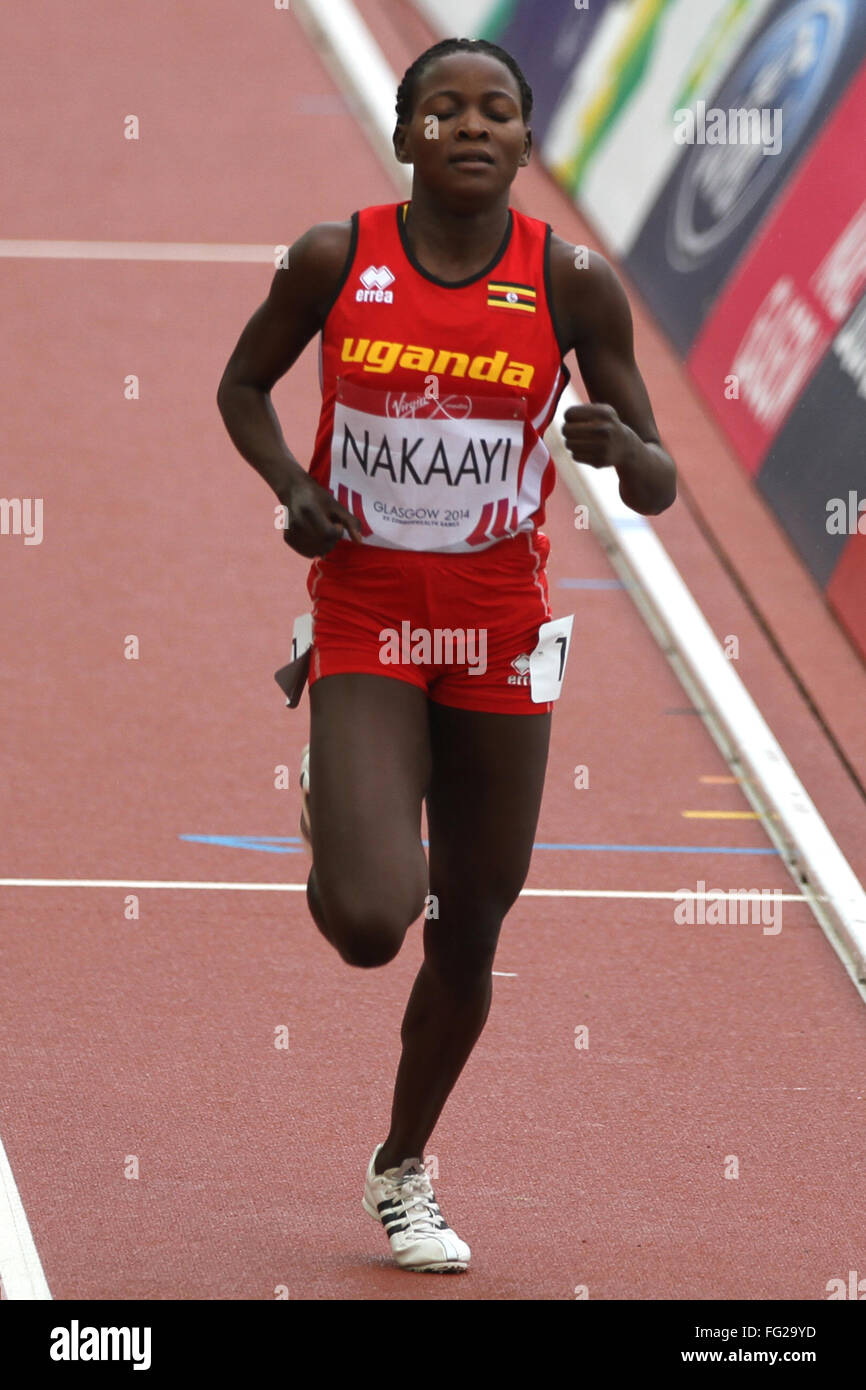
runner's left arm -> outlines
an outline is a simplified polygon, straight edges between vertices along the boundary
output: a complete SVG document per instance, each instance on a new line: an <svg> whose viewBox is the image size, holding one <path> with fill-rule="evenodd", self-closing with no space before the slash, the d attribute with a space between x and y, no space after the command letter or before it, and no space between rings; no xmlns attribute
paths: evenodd
<svg viewBox="0 0 866 1390"><path fill-rule="evenodd" d="M670 454L661 445L649 398L634 357L632 314L623 286L609 263L596 251L579 258L571 245L555 237L550 260L557 326L562 347L574 350L590 404L572 407L564 413L563 440L575 459L596 467L614 466L618 474L620 497L630 508L644 515L655 515L669 508L677 497L676 466Z"/></svg>

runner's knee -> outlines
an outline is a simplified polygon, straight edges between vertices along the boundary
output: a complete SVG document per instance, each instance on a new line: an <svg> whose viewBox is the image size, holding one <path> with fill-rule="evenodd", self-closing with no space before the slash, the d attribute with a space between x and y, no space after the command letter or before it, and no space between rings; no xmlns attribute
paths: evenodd
<svg viewBox="0 0 866 1390"><path fill-rule="evenodd" d="M337 943L339 953L346 964L361 968L376 968L387 964L395 958L402 945L402 936L394 937L378 933L366 933L348 937L338 936Z"/></svg>
<svg viewBox="0 0 866 1390"><path fill-rule="evenodd" d="M423 899L417 902L408 894L402 901L396 897L389 899L384 895L372 901L367 900L360 894L337 895L326 907L328 929L340 954L346 963L363 968L372 968L386 964L398 954L409 927L423 911Z"/></svg>
<svg viewBox="0 0 866 1390"><path fill-rule="evenodd" d="M472 990L489 978L495 958L504 912L490 909L476 909L468 911L462 908L448 909L447 902L444 912L440 909L440 919L426 922L424 939L425 962L438 978L457 991L464 988Z"/></svg>

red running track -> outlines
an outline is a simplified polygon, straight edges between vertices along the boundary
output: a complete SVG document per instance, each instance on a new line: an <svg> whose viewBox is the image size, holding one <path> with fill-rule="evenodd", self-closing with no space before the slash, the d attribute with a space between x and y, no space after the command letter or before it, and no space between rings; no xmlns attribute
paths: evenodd
<svg viewBox="0 0 866 1390"><path fill-rule="evenodd" d="M431 1141L441 1205L474 1249L471 1272L456 1279L415 1278L392 1267L386 1240L360 1209L363 1169L387 1122L402 1010L421 955L417 926L395 964L374 973L346 968L312 928L300 893L141 889L138 921L124 917L127 888L2 888L0 1000L0 1131L55 1299L272 1299L281 1284L293 1299L571 1299L582 1284L592 1299L823 1299L827 1281L863 1267L863 1005L804 902L785 902L782 927L677 925L671 899L523 896L504 927L491 1018ZM296 836L295 774L307 709L285 710L271 674L286 657L291 618L306 607L305 568L274 531L271 495L233 451L215 409L215 386L239 329L270 283L266 265L2 258L0 268L9 334L3 366L4 496L44 498L43 542L0 536L3 604L3 877L301 884L306 858L179 839L180 835ZM311 224L396 195L292 14L221 1L199 10L33 3L4 47L10 238L285 244ZM562 581L614 578L593 535L573 529L571 500L560 483L549 515L555 611L576 613L576 639L555 728L538 844L697 847L697 852L537 849L528 888L647 893L698 887L795 890L752 819L692 819L684 811L748 811L722 760L622 588L561 588ZM657 527L720 634L740 636L743 674L858 873L866 869L863 800L683 501ZM636 304L639 356L663 435L687 479L708 427ZM318 410L314 347L274 392L287 438L298 453L311 448ZM578 241L590 238L569 204L538 169L520 175L514 199ZM363 4L396 69L408 56L374 4ZM734 462L722 457L720 493L735 494ZM140 140L123 139L125 115L139 115ZM292 790L274 789L278 764L290 767ZM127 375L140 377L140 399L123 399ZM576 765L589 767L590 788L574 789ZM139 638L139 660L123 659L127 636ZM274 1048L278 1027L288 1027L289 1049Z"/></svg>

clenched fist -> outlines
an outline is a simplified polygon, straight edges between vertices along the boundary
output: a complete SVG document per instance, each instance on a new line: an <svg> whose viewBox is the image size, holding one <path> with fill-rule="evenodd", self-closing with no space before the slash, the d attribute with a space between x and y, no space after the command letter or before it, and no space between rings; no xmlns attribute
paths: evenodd
<svg viewBox="0 0 866 1390"><path fill-rule="evenodd" d="M633 459L635 435L621 420L613 407L602 402L571 407L565 412L562 432L566 447L576 460L598 468L611 466L617 468L626 465Z"/></svg>

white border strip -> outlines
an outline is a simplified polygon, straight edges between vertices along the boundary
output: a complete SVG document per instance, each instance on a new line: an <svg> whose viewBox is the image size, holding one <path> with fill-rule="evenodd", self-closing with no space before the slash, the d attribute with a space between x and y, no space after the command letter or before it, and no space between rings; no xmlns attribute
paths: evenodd
<svg viewBox="0 0 866 1390"><path fill-rule="evenodd" d="M52 1298L14 1178L1 1139L0 1141L0 1270L3 1298L9 1300L51 1300Z"/></svg>
<svg viewBox="0 0 866 1390"><path fill-rule="evenodd" d="M861 994L866 1000L866 894L747 690L728 661L704 617L649 524L620 501L616 474L575 463L564 447L558 427L565 408L580 401L571 387L566 388L547 441L561 475L576 498L590 506L593 528L636 603L743 788L798 887L802 887L816 917ZM334 71L342 92L351 91L374 149L403 194L409 169L394 162L390 136L395 117L390 112L398 81L349 0L296 0L296 11Z"/></svg>
<svg viewBox="0 0 866 1390"><path fill-rule="evenodd" d="M124 888L144 890L200 890L264 892L306 892L306 883L294 883L205 881L48 879L0 878L0 887L61 888ZM755 898L770 894L778 901L805 902L809 899L803 894L782 894L780 890L748 889L723 891L711 889L705 893L693 893L689 890L663 891L641 890L537 889L523 889L519 895L523 897L567 897L597 899L680 900L706 898L716 900Z"/></svg>
<svg viewBox="0 0 866 1390"><path fill-rule="evenodd" d="M367 135L372 149L402 196L411 192L412 179L411 166L398 164L393 151L392 134L396 123L395 100L399 82L351 0L294 0L294 11L321 57L329 68L340 92Z"/></svg>
<svg viewBox="0 0 866 1390"><path fill-rule="evenodd" d="M169 261L254 263L275 262L276 247L255 244L212 243L124 242L102 241L12 240L0 240L0 258L94 259L98 260Z"/></svg>

